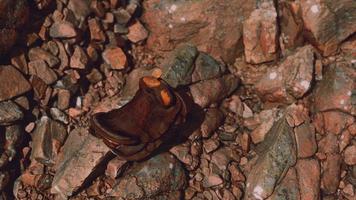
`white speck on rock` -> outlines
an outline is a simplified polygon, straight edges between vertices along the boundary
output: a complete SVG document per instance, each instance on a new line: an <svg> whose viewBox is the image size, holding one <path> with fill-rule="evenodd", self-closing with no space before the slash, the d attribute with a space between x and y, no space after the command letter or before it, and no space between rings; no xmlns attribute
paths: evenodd
<svg viewBox="0 0 356 200"><path fill-rule="evenodd" d="M343 105L345 104L345 100L343 98L341 101L340 99L340 104Z"/></svg>
<svg viewBox="0 0 356 200"><path fill-rule="evenodd" d="M185 23L186 19L185 17L181 17L180 19L183 23L184 21Z"/></svg>
<svg viewBox="0 0 356 200"><path fill-rule="evenodd" d="M171 29L174 27L172 26L174 25L170 24L167 26Z"/></svg>
<svg viewBox="0 0 356 200"><path fill-rule="evenodd" d="M173 164L171 162L169 165L170 170L171 169L173 169Z"/></svg>
<svg viewBox="0 0 356 200"><path fill-rule="evenodd" d="M315 14L319 12L320 10L319 11L319 6L318 5L314 5L312 6L311 7L311 11Z"/></svg>
<svg viewBox="0 0 356 200"><path fill-rule="evenodd" d="M348 91L347 94L349 96L353 95L352 94L352 91Z"/></svg>
<svg viewBox="0 0 356 200"><path fill-rule="evenodd" d="M273 80L277 77L277 73L275 72L271 72L269 75L269 79Z"/></svg>
<svg viewBox="0 0 356 200"><path fill-rule="evenodd" d="M256 199L260 200L264 200L263 199L261 196L263 192L264 192L262 187L258 185L258 186L255 187L253 191L253 195Z"/></svg>
<svg viewBox="0 0 356 200"><path fill-rule="evenodd" d="M300 85L306 90L309 88L310 84L308 81L304 80L300 82Z"/></svg>
<svg viewBox="0 0 356 200"><path fill-rule="evenodd" d="M171 6L168 10L169 13L173 13L175 10L176 12L177 6L175 4L171 5Z"/></svg>

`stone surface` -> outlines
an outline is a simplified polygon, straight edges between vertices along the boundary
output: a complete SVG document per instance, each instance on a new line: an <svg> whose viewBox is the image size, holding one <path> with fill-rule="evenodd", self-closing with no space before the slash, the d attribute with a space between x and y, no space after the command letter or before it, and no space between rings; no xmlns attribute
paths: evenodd
<svg viewBox="0 0 356 200"><path fill-rule="evenodd" d="M318 161L314 159L299 159L296 165L299 183L299 188L301 196L301 200L317 200L319 199L320 189L320 165Z"/></svg>
<svg viewBox="0 0 356 200"><path fill-rule="evenodd" d="M344 152L344 160L347 165L356 165L356 145L350 145L352 146L347 147Z"/></svg>
<svg viewBox="0 0 356 200"><path fill-rule="evenodd" d="M6 125L8 125L22 119L24 116L24 115L20 108L17 104L12 101L0 101L0 124L1 126Z"/></svg>
<svg viewBox="0 0 356 200"><path fill-rule="evenodd" d="M222 112L215 108L211 108L206 111L205 118L200 128L203 138L209 138L213 133L221 124L223 120L224 116Z"/></svg>
<svg viewBox="0 0 356 200"><path fill-rule="evenodd" d="M328 194L332 194L336 192L338 188L340 180L341 166L342 157L338 154L327 154L326 160L324 162L322 166L322 169L323 173L321 179L321 187L324 193Z"/></svg>
<svg viewBox="0 0 356 200"><path fill-rule="evenodd" d="M60 61L57 57L53 55L49 52L43 49L44 48L40 48L36 47L38 48L33 48L29 50L28 56L30 60L30 61L34 61L41 60L45 61L51 68L54 67L60 63Z"/></svg>
<svg viewBox="0 0 356 200"><path fill-rule="evenodd" d="M243 28L243 41L245 49L245 54L246 62L250 63L257 64L274 60L277 54L277 43L278 39L277 34L278 30L277 21L277 12L274 6L274 1L263 1L258 8L254 10L248 18L244 21Z"/></svg>
<svg viewBox="0 0 356 200"><path fill-rule="evenodd" d="M63 144L67 136L67 132L64 126L58 122L54 121L47 116L43 116L40 120L36 122L36 127L32 134L32 139L33 141L32 146L31 159L34 159L43 164L49 166L53 166L57 158L58 152L59 154L59 149Z"/></svg>
<svg viewBox="0 0 356 200"><path fill-rule="evenodd" d="M137 43L142 41L146 39L147 38L149 33L148 32L145 28L141 23L140 21L136 20L135 22L128 27L129 32L128 32L127 36L130 41L134 43Z"/></svg>
<svg viewBox="0 0 356 200"><path fill-rule="evenodd" d="M294 129L297 147L298 158L306 158L312 156L316 153L317 149L317 146L315 136L315 129L313 125L308 122L305 123L299 126Z"/></svg>
<svg viewBox="0 0 356 200"><path fill-rule="evenodd" d="M57 194L63 198L70 196L83 184L86 179L92 172L103 160L110 150L102 141L88 133L86 129L82 128L78 128L71 132L63 147L62 158L58 160L57 169L56 173L53 179L51 193Z"/></svg>
<svg viewBox="0 0 356 200"><path fill-rule="evenodd" d="M6 100L11 98L22 94L30 90L31 88L30 84L29 83L23 76L23 75L12 66L8 65L2 66L0 64L0 101Z"/></svg>
<svg viewBox="0 0 356 200"><path fill-rule="evenodd" d="M353 105L352 100L353 96L355 96L354 90L354 86L356 78L356 70L351 68L351 63L339 62L329 66L323 76L323 80L317 86L314 96L315 107L316 111L337 110L348 113L352 113L352 109Z"/></svg>
<svg viewBox="0 0 356 200"><path fill-rule="evenodd" d="M69 22L65 21L61 21L59 22L55 22L51 27L49 31L49 35L53 38L72 38L77 36L77 33L73 24Z"/></svg>
<svg viewBox="0 0 356 200"><path fill-rule="evenodd" d="M161 65L162 71L162 79L166 81L169 85L175 88L179 86L191 84L192 80L192 75L194 68L194 62L198 54L196 47L191 45L184 45L176 49L173 53L166 58Z"/></svg>
<svg viewBox="0 0 356 200"><path fill-rule="evenodd" d="M90 37L92 41L101 42L105 42L106 38L104 31L102 30L100 22L95 18L91 18L93 19L88 20L88 24L90 32Z"/></svg>
<svg viewBox="0 0 356 200"><path fill-rule="evenodd" d="M208 106L213 103L217 103L217 102L231 94L237 87L239 83L239 79L233 75L229 74L230 75L225 75L220 78L212 79L200 82L197 83L190 86L190 88L194 102L196 103L203 108Z"/></svg>
<svg viewBox="0 0 356 200"><path fill-rule="evenodd" d="M35 75L45 82L48 85L53 84L57 79L58 78L56 73L52 70L44 60L37 60L29 62L28 67L29 65L29 74L31 75Z"/></svg>
<svg viewBox="0 0 356 200"><path fill-rule="evenodd" d="M252 168L247 178L245 193L245 199L264 199L272 194L276 186L283 177L290 167L294 165L296 161L296 148L294 143L293 132L292 128L288 126L285 117L281 117L274 125L268 134L267 137L261 145L260 155L254 166Z"/></svg>
<svg viewBox="0 0 356 200"><path fill-rule="evenodd" d="M146 11L143 16L143 21L150 32L150 35L147 42L149 48L159 53L174 50L178 44L189 42L197 46L199 50L209 53L216 59L221 58L225 61L230 63L234 61L236 57L242 53L242 23L249 15L255 7L256 1L248 1L234 0L232 1L222 0L182 1L184 0L174 1L149 0L144 2L143 6Z"/></svg>
<svg viewBox="0 0 356 200"><path fill-rule="evenodd" d="M311 41L315 43L323 52L324 56L330 55L336 52L340 43L356 31L356 14L354 11L356 7L355 2L348 0L335 1L329 0L324 1L312 0L300 0L301 11L305 29L309 31L308 35Z"/></svg>
<svg viewBox="0 0 356 200"><path fill-rule="evenodd" d="M124 165L128 162L124 160L123 160L118 157L113 158L115 159L110 160L105 171L105 175L113 179L114 179L119 175L122 170L123 172Z"/></svg>
<svg viewBox="0 0 356 200"><path fill-rule="evenodd" d="M266 134L269 132L273 125L277 114L276 110L263 110L258 114L254 116L254 120L259 124L257 126L250 134L253 144L257 144L261 142L265 139Z"/></svg>
<svg viewBox="0 0 356 200"><path fill-rule="evenodd" d="M283 179L279 185L275 190L271 196L266 199L271 200L290 199L300 199L301 197L300 191L298 185L298 180L297 176L296 171L294 168L290 168Z"/></svg>
<svg viewBox="0 0 356 200"><path fill-rule="evenodd" d="M178 161L173 156L168 153L164 153L155 156L146 161L138 163L135 163L123 177L119 178L117 184L113 188L109 195L116 198L143 199L143 198L154 199L155 197L165 193L169 193L182 190L186 183L186 176L184 171L182 167Z"/></svg>
<svg viewBox="0 0 356 200"><path fill-rule="evenodd" d="M106 63L109 64L112 69L121 70L125 68L127 64L127 59L125 54L121 48L117 47L113 47L113 48L106 48L102 55L103 58Z"/></svg>
<svg viewBox="0 0 356 200"><path fill-rule="evenodd" d="M71 68L80 69L84 69L86 68L89 61L88 57L84 50L79 46L75 46L73 55L72 56L70 60L70 64Z"/></svg>
<svg viewBox="0 0 356 200"><path fill-rule="evenodd" d="M257 92L265 101L276 102L292 102L296 99L300 98L309 90L311 86L311 82L313 78L314 64L314 57L313 48L310 46L306 46L301 48L297 49L295 53L289 56L277 67L273 67L268 69L267 71L255 85Z"/></svg>
<svg viewBox="0 0 356 200"><path fill-rule="evenodd" d="M195 82L206 80L219 77L225 72L226 68L225 66L214 59L213 57L206 53L202 52L200 52L195 61L195 66L194 70L192 74L192 81Z"/></svg>

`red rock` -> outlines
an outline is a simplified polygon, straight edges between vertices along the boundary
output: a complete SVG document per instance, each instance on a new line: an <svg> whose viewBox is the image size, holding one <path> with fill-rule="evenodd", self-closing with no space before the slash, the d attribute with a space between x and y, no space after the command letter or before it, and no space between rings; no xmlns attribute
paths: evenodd
<svg viewBox="0 0 356 200"><path fill-rule="evenodd" d="M355 20L356 15L354 11L354 2L348 0L334 1L327 1L327 2L315 0L300 0L301 7L301 11L305 29L309 31L309 37L312 42L315 42L319 49L323 51L324 56L327 56L336 52L340 43L356 31L356 27ZM331 27L339 27L336 29Z"/></svg>
<svg viewBox="0 0 356 200"><path fill-rule="evenodd" d="M22 94L30 90L31 86L27 80L23 77L23 75L12 66L9 65L3 66L0 65L0 101L6 100L11 98Z"/></svg>
<svg viewBox="0 0 356 200"><path fill-rule="evenodd" d="M61 110L65 110L69 107L70 99L71 96L70 91L63 89L59 89L58 94L58 98L57 107Z"/></svg>
<svg viewBox="0 0 356 200"><path fill-rule="evenodd" d="M53 38L73 38L77 36L77 32L76 32L75 28L72 23L65 21L57 21L59 22L55 22L50 28L49 35Z"/></svg>
<svg viewBox="0 0 356 200"><path fill-rule="evenodd" d="M258 94L266 101L283 103L284 102L292 102L302 97L309 90L311 86L311 82L313 78L314 64L314 56L313 49L310 45L297 49L295 53L289 56L277 67L273 67L268 69L268 70L255 85Z"/></svg>
<svg viewBox="0 0 356 200"><path fill-rule="evenodd" d="M332 133L328 133L328 134L318 142L318 152L326 154L332 154L339 153L337 137L336 135Z"/></svg>
<svg viewBox="0 0 356 200"><path fill-rule="evenodd" d="M145 28L140 22L141 21L136 20L135 22L128 27L129 31L129 33L127 35L128 38L131 42L136 43L137 43L144 40L148 37L148 32Z"/></svg>
<svg viewBox="0 0 356 200"><path fill-rule="evenodd" d="M287 114L286 118L288 123L291 127L296 127L300 125L306 121L308 122L310 121L309 116L308 110L302 105L291 104L287 109Z"/></svg>
<svg viewBox="0 0 356 200"><path fill-rule="evenodd" d="M22 53L19 55L15 56L11 58L11 64L21 71L22 73L27 74L28 74L28 67L25 55L26 54Z"/></svg>
<svg viewBox="0 0 356 200"><path fill-rule="evenodd" d="M34 75L30 77L31 84L32 86L34 91L35 97L39 101L45 98L46 94L46 89L47 91L48 86L44 81L35 75Z"/></svg>
<svg viewBox="0 0 356 200"><path fill-rule="evenodd" d="M322 113L324 120L324 128L327 133L340 134L343 129L349 126L355 122L355 118L354 117L349 115L342 112L332 111L328 112L324 112Z"/></svg>
<svg viewBox="0 0 356 200"><path fill-rule="evenodd" d="M200 127L203 139L204 138L209 138L213 133L221 124L223 120L224 116L222 112L217 109L213 108L206 110L205 118L203 122Z"/></svg>
<svg viewBox="0 0 356 200"><path fill-rule="evenodd" d="M105 34L102 29L101 26L100 22L95 18L91 18L93 19L88 20L88 22L91 38L92 41L103 42L105 42L106 38Z"/></svg>
<svg viewBox="0 0 356 200"><path fill-rule="evenodd" d="M286 173L286 174L279 184L280 185L276 186L275 190L270 197L267 198L267 200L271 200L288 199L301 199L300 194L299 186L298 183L298 179L297 177L295 168L290 168Z"/></svg>
<svg viewBox="0 0 356 200"><path fill-rule="evenodd" d="M356 145L352 145L352 146L347 147L344 152L344 160L347 165L356 165Z"/></svg>
<svg viewBox="0 0 356 200"><path fill-rule="evenodd" d="M68 67L69 65L69 59L67 53L63 44L59 41L55 41L58 47L59 51L58 57L60 60L60 64L59 69L62 70Z"/></svg>
<svg viewBox="0 0 356 200"><path fill-rule="evenodd" d="M79 46L75 46L74 52L71 58L70 63L71 68L80 69L85 69L87 67L88 61L89 63L88 57L83 49Z"/></svg>
<svg viewBox="0 0 356 200"><path fill-rule="evenodd" d="M301 158L306 158L312 156L316 153L317 149L317 146L315 138L315 129L313 125L308 122L305 122L305 123L299 126L294 128L295 136L296 140L298 157Z"/></svg>
<svg viewBox="0 0 356 200"><path fill-rule="evenodd" d="M339 147L341 153L350 143L352 139L352 135L350 134L349 129L348 131L347 129L343 131L339 139Z"/></svg>
<svg viewBox="0 0 356 200"><path fill-rule="evenodd" d="M57 81L57 75L47 64L44 60L35 60L37 61L33 61L29 62L28 67L29 65L29 74L31 75L35 75L41 79L48 85L49 85Z"/></svg>
<svg viewBox="0 0 356 200"><path fill-rule="evenodd" d="M322 166L322 170L323 172L321 180L322 185L321 187L323 191L327 194L331 194L336 192L338 188L340 180L341 166L341 164L342 160L340 155L336 154L328 154L327 157Z"/></svg>
<svg viewBox="0 0 356 200"><path fill-rule="evenodd" d="M34 61L41 60L45 61L51 68L56 66L60 61L57 57L53 55L49 52L41 48L36 47L31 49L30 50L28 54L30 61Z"/></svg>
<svg viewBox="0 0 356 200"><path fill-rule="evenodd" d="M255 119L258 123L258 125L250 134L252 141L255 144L259 143L263 141L266 135L272 127L275 121L276 115L277 114L276 110L263 110L257 115L255 115Z"/></svg>
<svg viewBox="0 0 356 200"><path fill-rule="evenodd" d="M265 1L267 2L262 2L259 8L253 11L249 17L244 23L243 28L243 40L245 48L245 54L246 62L252 63L256 64L274 60L276 57L277 49L277 34L278 30L277 23L277 13L273 1Z"/></svg>
<svg viewBox="0 0 356 200"><path fill-rule="evenodd" d="M143 1L143 6L145 11L143 15L143 21L150 32L150 36L147 42L149 48L158 53L163 53L175 49L177 45L188 42L198 46L198 49L211 55L215 58L221 58L225 61L230 63L234 62L236 57L242 53L242 27L243 19L246 18L255 7L257 1L243 1L239 0L227 1L214 0L188 1L176 2L155 0Z"/></svg>
<svg viewBox="0 0 356 200"><path fill-rule="evenodd" d="M125 69L125 68L127 64L127 59L125 54L122 49L118 47L114 47L114 48L106 48L102 55L103 58L106 63L109 64L112 69L119 70Z"/></svg>
<svg viewBox="0 0 356 200"><path fill-rule="evenodd" d="M219 185L223 183L223 179L221 178L217 175L211 174L213 175L211 175L207 177L205 177L205 179L203 181L203 185L206 189L207 188Z"/></svg>
<svg viewBox="0 0 356 200"><path fill-rule="evenodd" d="M320 181L320 165L318 161L314 159L301 159L297 162L296 166L299 183L299 187L301 196L301 200L317 200L319 199Z"/></svg>
<svg viewBox="0 0 356 200"><path fill-rule="evenodd" d="M233 163L229 165L228 169L231 175L231 180L232 184L237 185L238 185L239 182L245 182L246 178L245 177L241 170L239 169L237 163Z"/></svg>
<svg viewBox="0 0 356 200"><path fill-rule="evenodd" d="M217 149L219 146L220 145L218 140L214 139L209 139L205 141L204 142L204 146L203 146L206 153L210 153Z"/></svg>

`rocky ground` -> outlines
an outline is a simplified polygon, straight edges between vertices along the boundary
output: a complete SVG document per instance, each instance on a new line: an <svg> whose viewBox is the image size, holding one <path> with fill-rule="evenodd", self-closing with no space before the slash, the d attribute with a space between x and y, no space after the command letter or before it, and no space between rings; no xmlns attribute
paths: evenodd
<svg viewBox="0 0 356 200"><path fill-rule="evenodd" d="M354 0L188 0L0 0L0 183L1 199L141 199L172 200L176 199L213 200L255 199L282 200L356 199L356 122L356 4ZM177 138L177 144L140 162L129 162L114 156L106 145L88 132L89 118L93 113L104 112L123 106L136 93L139 78L148 75L160 77L173 87L186 89L201 110L200 119L194 119L200 125L189 132L188 139ZM187 135L188 130L180 130L180 135Z"/></svg>

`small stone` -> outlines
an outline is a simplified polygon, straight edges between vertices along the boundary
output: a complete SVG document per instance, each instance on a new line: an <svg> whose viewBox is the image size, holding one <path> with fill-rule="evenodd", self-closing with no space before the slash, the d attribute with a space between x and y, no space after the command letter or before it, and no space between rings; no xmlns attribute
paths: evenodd
<svg viewBox="0 0 356 200"><path fill-rule="evenodd" d="M61 110L65 110L69 107L70 99L71 96L70 91L63 89L59 89L58 94L58 98L57 107Z"/></svg>
<svg viewBox="0 0 356 200"><path fill-rule="evenodd" d="M95 18L91 18L93 19L88 20L88 22L91 38L92 41L103 42L105 42L106 38L106 37L101 27L101 25L99 21Z"/></svg>
<svg viewBox="0 0 356 200"><path fill-rule="evenodd" d="M323 173L321 179L321 188L324 193L328 194L332 194L336 192L338 188L340 180L340 176L341 168L340 170L342 160L341 156L337 154L327 154L327 156L326 160L322 166L322 169Z"/></svg>
<svg viewBox="0 0 356 200"><path fill-rule="evenodd" d="M203 147L206 153L210 153L217 149L219 146L219 141L215 139L211 139L204 141L204 143Z"/></svg>
<svg viewBox="0 0 356 200"><path fill-rule="evenodd" d="M123 166L128 162L124 160L123 160L118 157L116 157L110 161L109 162L107 165L106 172L105 170L105 175L113 179L115 179L120 173L123 169L122 170Z"/></svg>
<svg viewBox="0 0 356 200"><path fill-rule="evenodd" d="M105 9L103 3L100 1L96 0L92 0L90 3L90 7L92 11L93 10L96 16L100 17L100 18L104 17L105 13Z"/></svg>
<svg viewBox="0 0 356 200"><path fill-rule="evenodd" d="M53 119L61 122L65 124L68 124L69 123L69 119L67 114L61 111L60 109L56 108L50 108L50 112L51 116Z"/></svg>
<svg viewBox="0 0 356 200"><path fill-rule="evenodd" d="M259 114L255 116L255 120L259 122L259 125L250 133L251 139L254 144L257 144L263 141L267 133L269 132L273 125L276 117L276 110L264 110L259 113Z"/></svg>
<svg viewBox="0 0 356 200"><path fill-rule="evenodd" d="M13 97L18 96L30 90L31 86L27 80L23 77L23 75L12 66L11 65L1 66L0 64L0 101L10 99Z"/></svg>
<svg viewBox="0 0 356 200"><path fill-rule="evenodd" d="M11 64L21 71L22 73L27 74L28 74L28 66L25 55L26 54L22 53L18 55L11 58Z"/></svg>
<svg viewBox="0 0 356 200"><path fill-rule="evenodd" d="M11 124L17 121L22 119L24 116L24 115L20 108L17 104L10 100L6 101L0 101L0 125L2 126Z"/></svg>
<svg viewBox="0 0 356 200"><path fill-rule="evenodd" d="M50 85L57 81L57 75L48 65L44 60L37 60L29 62L28 67L29 65L29 74L34 75L35 75L41 79L48 85Z"/></svg>
<svg viewBox="0 0 356 200"><path fill-rule="evenodd" d="M129 14L125 9L119 8L113 12L114 15L117 23L122 25L126 25L129 21L131 18L130 12Z"/></svg>
<svg viewBox="0 0 356 200"><path fill-rule="evenodd" d="M211 164L215 164L218 169L222 172L226 170L228 168L228 164L233 161L238 163L240 158L235 149L228 147L223 147L213 152L213 153L211 157Z"/></svg>
<svg viewBox="0 0 356 200"><path fill-rule="evenodd" d="M28 56L29 56L30 61L34 61L41 60L45 61L48 66L52 68L56 66L60 63L60 61L57 57L53 55L49 52L41 48L35 47L37 48L34 48L30 49Z"/></svg>
<svg viewBox="0 0 356 200"><path fill-rule="evenodd" d="M295 132L298 156L300 158L306 158L314 155L315 154L317 150L317 146L315 138L315 129L313 125L308 122L307 122L295 128Z"/></svg>
<svg viewBox="0 0 356 200"><path fill-rule="evenodd" d="M245 182L246 179L244 175L239 168L237 163L233 163L229 165L228 169L231 175L231 180L232 184L236 185L240 182Z"/></svg>
<svg viewBox="0 0 356 200"><path fill-rule="evenodd" d="M209 175L209 176L204 178L203 183L203 187L207 188L215 186L220 185L223 183L223 179L221 178L217 175L211 174L213 175Z"/></svg>
<svg viewBox="0 0 356 200"><path fill-rule="evenodd" d="M299 159L296 165L297 173L299 182L299 186L301 198L301 200L317 200L319 199L320 181L320 165L318 161L314 159Z"/></svg>
<svg viewBox="0 0 356 200"><path fill-rule="evenodd" d="M210 108L212 109L208 109L205 114L205 118L203 122L200 127L203 139L204 138L209 138L213 133L221 124L224 118L224 117L223 113L219 110L215 108Z"/></svg>
<svg viewBox="0 0 356 200"><path fill-rule="evenodd" d="M131 42L136 43L140 42L144 40L148 37L148 32L142 24L137 20L135 22L128 27L129 33L128 31L127 37Z"/></svg>
<svg viewBox="0 0 356 200"><path fill-rule="evenodd" d="M356 145L352 145L352 146L347 147L344 152L344 160L346 164L352 166L352 165L356 165Z"/></svg>
<svg viewBox="0 0 356 200"><path fill-rule="evenodd" d="M89 63L88 57L83 49L79 46L75 46L74 52L70 60L70 64L71 68L78 69L85 69L87 67L88 61Z"/></svg>
<svg viewBox="0 0 356 200"><path fill-rule="evenodd" d="M53 38L73 38L77 36L77 32L76 32L75 28L72 23L65 21L58 21L60 22L55 22L50 28L49 35Z"/></svg>
<svg viewBox="0 0 356 200"><path fill-rule="evenodd" d="M106 63L109 64L112 69L117 70L121 70L126 68L127 63L127 59L125 54L121 48L117 47L112 47L114 48L109 48L105 49L102 55L103 58Z"/></svg>
<svg viewBox="0 0 356 200"><path fill-rule="evenodd" d="M103 78L103 76L99 70L95 68L94 67L88 75L86 75L86 76L89 81L90 82L94 84L102 80Z"/></svg>

